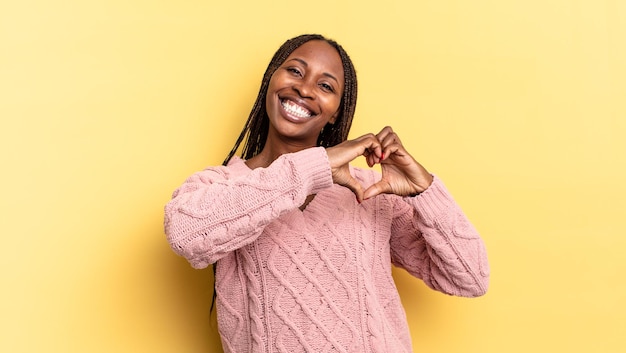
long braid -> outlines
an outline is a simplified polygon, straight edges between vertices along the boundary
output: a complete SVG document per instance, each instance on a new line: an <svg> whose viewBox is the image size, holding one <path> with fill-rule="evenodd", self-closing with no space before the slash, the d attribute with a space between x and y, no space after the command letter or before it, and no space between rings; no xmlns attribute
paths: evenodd
<svg viewBox="0 0 626 353"><path fill-rule="evenodd" d="M344 72L344 91L341 103L341 111L337 120L334 124L327 124L318 139L318 146L329 147L339 144L347 139L352 122L356 107L358 87L356 72L351 60L346 52L340 45L333 41L327 40L327 42L337 49L342 60Z"/></svg>
<svg viewBox="0 0 626 353"><path fill-rule="evenodd" d="M357 82L356 71L350 58L344 49L336 42L318 34L304 34L288 40L279 48L273 56L264 74L257 97L245 125L231 150L222 164L227 165L228 161L236 154L242 142L246 140L241 155L242 159L249 159L257 155L263 150L269 130L269 118L265 109L266 97L271 77L293 51L305 43L312 40L322 40L333 46L338 52L342 61L344 73L344 90L340 106L340 113L334 124L328 123L320 134L317 141L317 146L329 147L334 146L346 140L351 126L356 107L357 97ZM217 294L214 281L214 288L210 312L212 312L216 301ZM216 275L217 262L213 266L214 280Z"/></svg>

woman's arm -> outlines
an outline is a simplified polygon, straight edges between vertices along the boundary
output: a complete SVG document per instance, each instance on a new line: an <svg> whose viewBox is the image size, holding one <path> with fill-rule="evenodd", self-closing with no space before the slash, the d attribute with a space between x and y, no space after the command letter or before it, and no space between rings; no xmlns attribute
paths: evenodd
<svg viewBox="0 0 626 353"><path fill-rule="evenodd" d="M452 295L467 296L478 296L485 293L488 285L489 269L484 245L478 234L445 188L442 182L434 177L406 151L400 139L390 126L386 126L375 136L381 153L364 153L370 166L379 163L381 167L381 178L361 193L366 200L381 194L396 194L393 210L392 232L390 240L392 262L406 269L412 274L424 280L430 287Z"/></svg>
<svg viewBox="0 0 626 353"><path fill-rule="evenodd" d="M398 198L394 210L394 219L392 224L391 247L392 262L425 282L430 288L452 295L470 297L482 296L487 291L489 280L489 267L484 243L475 229L439 179L435 177L431 186L418 196Z"/></svg>
<svg viewBox="0 0 626 353"><path fill-rule="evenodd" d="M193 175L179 188L173 194L172 200L165 206L165 231L169 242L174 251L185 258L196 268L203 268L216 261L228 253L252 242L260 235L265 226L285 212L295 209L305 202L306 197L332 185L331 171L326 153L323 148L311 148L296 153L286 154L278 158L268 168L258 168L251 171L240 165L238 171L233 167L214 167Z"/></svg>

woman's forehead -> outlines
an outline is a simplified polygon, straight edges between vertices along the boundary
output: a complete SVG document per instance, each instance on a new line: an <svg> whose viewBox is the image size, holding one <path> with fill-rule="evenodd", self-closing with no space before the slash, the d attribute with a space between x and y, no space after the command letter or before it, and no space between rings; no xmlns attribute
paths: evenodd
<svg viewBox="0 0 626 353"><path fill-rule="evenodd" d="M336 48L325 41L319 40L312 40L303 44L292 52L287 59L286 62L291 60L298 59L304 63L304 65L323 69L336 76L340 76L343 80L344 73L342 60Z"/></svg>

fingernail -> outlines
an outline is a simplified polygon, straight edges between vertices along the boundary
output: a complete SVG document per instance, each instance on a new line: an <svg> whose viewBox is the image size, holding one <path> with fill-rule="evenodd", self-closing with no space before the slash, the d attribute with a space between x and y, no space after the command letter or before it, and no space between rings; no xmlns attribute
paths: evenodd
<svg viewBox="0 0 626 353"><path fill-rule="evenodd" d="M381 153L381 158L379 159L383 160L384 158L384 153Z"/></svg>

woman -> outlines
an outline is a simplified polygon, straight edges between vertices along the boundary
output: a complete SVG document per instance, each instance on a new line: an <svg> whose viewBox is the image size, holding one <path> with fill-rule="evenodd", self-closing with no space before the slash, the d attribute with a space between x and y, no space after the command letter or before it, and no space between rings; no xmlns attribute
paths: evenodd
<svg viewBox="0 0 626 353"><path fill-rule="evenodd" d="M340 45L319 35L303 35L287 41L275 54L264 76L259 95L244 129L223 166L211 167L192 176L176 191L166 207L165 228L173 250L188 259L193 267L200 269L217 262L216 285L219 330L225 352L411 352L411 341L404 311L391 275L391 264L402 267L434 289L452 295L472 297L484 294L488 285L488 263L482 241L439 179L428 173L404 148L397 134L388 126L378 133L347 140L356 102L356 76L351 60ZM369 166L380 164L382 175L370 170L350 167L348 163L361 156L365 157ZM247 137L241 158L234 155L240 144Z"/></svg>

